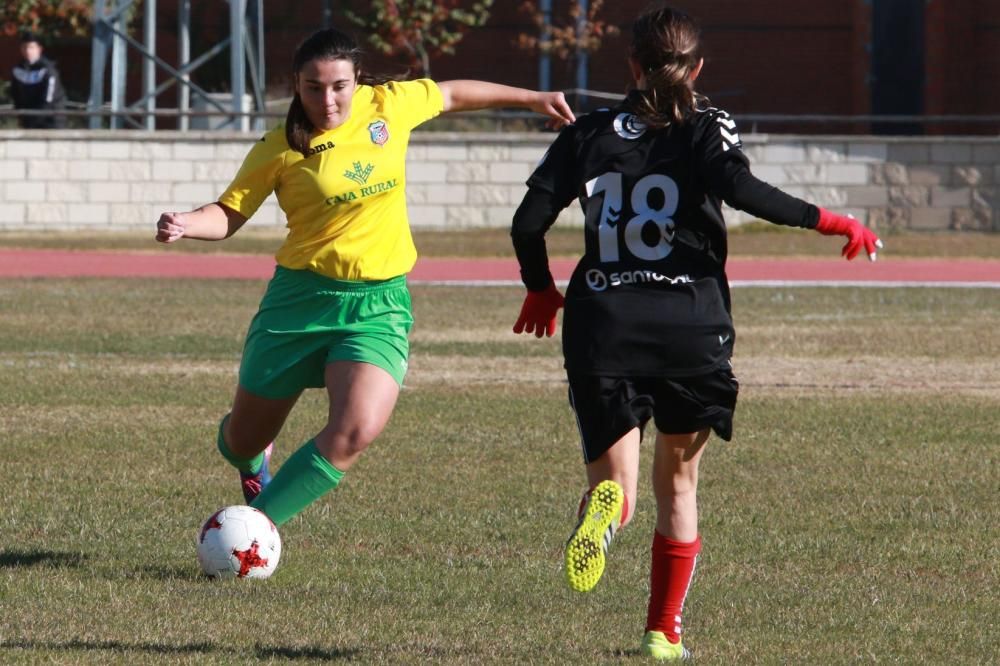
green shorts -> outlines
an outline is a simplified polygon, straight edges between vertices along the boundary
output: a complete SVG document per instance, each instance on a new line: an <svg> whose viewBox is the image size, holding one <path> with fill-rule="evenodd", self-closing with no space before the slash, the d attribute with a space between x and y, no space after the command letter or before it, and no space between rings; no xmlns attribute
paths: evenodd
<svg viewBox="0 0 1000 666"><path fill-rule="evenodd" d="M384 369L401 385L406 372L409 346L407 337L413 323L410 296L404 275L381 281L348 281L332 279L307 270L293 270L278 266L248 331L239 374L240 385L253 394L272 399L291 397L305 389L324 387L325 365L335 361L350 361L370 363Z"/></svg>

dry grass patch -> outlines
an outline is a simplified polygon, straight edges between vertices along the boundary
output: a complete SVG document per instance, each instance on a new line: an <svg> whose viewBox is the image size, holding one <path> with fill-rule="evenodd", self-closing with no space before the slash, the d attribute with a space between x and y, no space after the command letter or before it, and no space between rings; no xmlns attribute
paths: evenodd
<svg viewBox="0 0 1000 666"><path fill-rule="evenodd" d="M533 359L527 364L524 358L507 356L475 357L457 355L443 356L413 355L410 360L410 367L405 383L409 388L431 387L443 384L466 385L511 384L550 384L563 382L565 378L561 357Z"/></svg>
<svg viewBox="0 0 1000 666"><path fill-rule="evenodd" d="M785 395L804 391L886 393L948 393L1000 398L1000 359L977 362L920 357L899 359L887 359L875 357L828 358L755 356L742 356L735 361L736 373L747 396L763 392ZM527 364L523 358L506 356L483 357L414 355L405 384L410 388L434 387L442 385L518 385L563 384L566 378L561 358L536 358Z"/></svg>
<svg viewBox="0 0 1000 666"><path fill-rule="evenodd" d="M192 360L180 358L172 359L168 357L157 360L143 360L132 357L113 355L69 355L58 353L35 353L0 353L0 366L17 370L43 369L69 373L92 372L133 376L166 375L229 375L235 377L239 366L237 361L224 361Z"/></svg>
<svg viewBox="0 0 1000 666"><path fill-rule="evenodd" d="M7 434L18 433L19 438L58 432L72 433L88 427L105 427L110 423L141 423L144 428L166 429L178 421L193 419L190 408L172 405L162 406L145 405L124 407L110 406L97 409L83 405L48 406L43 409L33 405L9 405L0 412L0 427Z"/></svg>
<svg viewBox="0 0 1000 666"><path fill-rule="evenodd" d="M735 360L735 370L746 395L765 394L783 395L817 391L829 392L898 393L933 393L971 395L1000 399L1000 360L993 358L978 362L924 357L911 357L900 359L869 357L835 358L750 356Z"/></svg>
<svg viewBox="0 0 1000 666"><path fill-rule="evenodd" d="M529 342L525 337L514 334L510 327L503 328L490 327L447 329L423 327L414 330L410 337L412 343L494 343Z"/></svg>
<svg viewBox="0 0 1000 666"><path fill-rule="evenodd" d="M831 357L860 355L889 357L899 359L913 357L981 359L1000 357L1000 336L993 334L992 327L996 324L984 318L979 323L968 320L937 320L919 321L890 318L879 320L860 318L852 323L820 322L804 322L798 319L760 324L737 325L736 359L746 356L810 355Z"/></svg>

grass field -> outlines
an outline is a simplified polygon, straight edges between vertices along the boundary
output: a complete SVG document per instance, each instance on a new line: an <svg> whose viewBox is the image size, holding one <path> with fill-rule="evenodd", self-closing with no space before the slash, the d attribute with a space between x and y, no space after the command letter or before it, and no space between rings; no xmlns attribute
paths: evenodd
<svg viewBox="0 0 1000 666"><path fill-rule="evenodd" d="M762 223L753 223L730 230L730 256L807 256L835 258L842 243L840 239L825 237L814 232ZM1000 233L958 233L902 232L882 236L887 248L879 253L883 257L947 257L1000 258ZM148 229L123 232L52 232L40 233L0 231L0 248L29 248L121 250L164 252L165 246L152 242L153 220ZM514 257L508 230L496 228L440 231L419 228L414 230L415 243L421 255L429 257ZM171 247L169 251L273 254L280 245L285 233L283 229L249 226L223 243L186 241ZM583 235L579 228L554 227L547 235L549 255L555 257L576 257L582 253Z"/></svg>
<svg viewBox="0 0 1000 666"><path fill-rule="evenodd" d="M270 581L215 583L200 578L194 554L195 530L216 507L241 501L235 474L214 451L214 431L231 398L242 336L264 287L260 281L0 280L0 417L4 446L4 502L0 517L0 663L133 664L340 663L640 663L653 509L648 479L643 478L635 522L616 539L605 578L589 596L572 594L563 583L559 559L581 488L582 469L555 341L516 337L508 331L522 298L518 289L414 287L416 318L410 376L391 424L338 490L283 527L283 561ZM687 641L701 664L994 663L1000 650L1000 507L997 503L1000 389L1000 294L997 290L739 289L733 295L738 334L736 366L743 387L733 443L712 443L702 465L701 510L705 548L686 610ZM298 406L278 443L277 464L321 425L326 410L321 392L309 392Z"/></svg>

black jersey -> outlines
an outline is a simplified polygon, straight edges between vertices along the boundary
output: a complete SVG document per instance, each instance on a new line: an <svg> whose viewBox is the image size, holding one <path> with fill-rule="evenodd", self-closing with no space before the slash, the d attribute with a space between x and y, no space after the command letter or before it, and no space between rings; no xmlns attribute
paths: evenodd
<svg viewBox="0 0 1000 666"><path fill-rule="evenodd" d="M528 181L529 194L515 218L513 237L528 289L544 288L549 280L543 242L539 253L535 232L546 230L555 218L551 214L532 215L530 202L533 194L557 212L578 198L585 214L585 251L567 288L563 331L563 346L567 370L592 374L644 376L688 376L706 373L729 361L734 339L726 274L727 236L720 202L734 200L770 219L799 226L815 226L817 209L752 178L734 120L716 107L699 110L685 123L658 130L648 129L633 112L631 96L617 107L587 114L562 131Z"/></svg>

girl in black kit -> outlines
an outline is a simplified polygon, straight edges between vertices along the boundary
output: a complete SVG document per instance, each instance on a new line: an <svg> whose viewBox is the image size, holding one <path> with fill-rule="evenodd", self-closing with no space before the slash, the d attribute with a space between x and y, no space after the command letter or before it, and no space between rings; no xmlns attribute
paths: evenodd
<svg viewBox="0 0 1000 666"><path fill-rule="evenodd" d="M732 117L710 105L692 87L702 68L697 25L683 12L663 7L646 12L635 21L629 64L636 87L619 106L585 115L562 131L528 182L529 189L513 220L512 237L527 292L514 332L553 335L557 311L564 302L549 272L544 235L562 209L578 198L585 213L585 253L571 277L565 299L563 347L571 405L577 417L589 486L580 505L580 519L565 548L566 577L572 589L590 591L604 571L605 554L616 529L628 523L636 499L641 430L651 418L657 427L652 478L658 514L652 543L651 588L642 652L660 660L679 660L689 656L681 641L681 612L701 547L697 524L696 493L699 461L710 431L729 441L738 389L730 361L735 337L726 272L727 238L720 202L778 224L802 227L849 238L842 255L852 260L863 248L873 261L881 243L874 233L857 222L790 196L752 176Z"/></svg>

